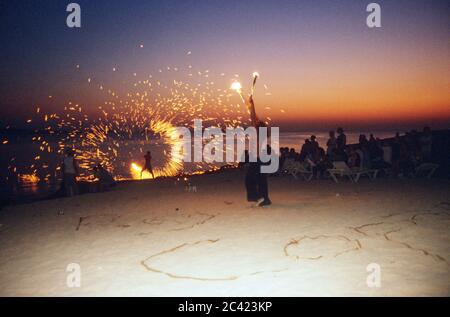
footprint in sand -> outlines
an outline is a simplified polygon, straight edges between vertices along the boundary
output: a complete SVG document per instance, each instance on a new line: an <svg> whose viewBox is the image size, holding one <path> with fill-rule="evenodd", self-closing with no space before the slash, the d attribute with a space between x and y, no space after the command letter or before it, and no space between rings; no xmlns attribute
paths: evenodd
<svg viewBox="0 0 450 317"><path fill-rule="evenodd" d="M202 225L215 218L218 214L210 214L198 212L195 214L178 214L175 216L167 216L166 219L156 217L143 219L142 222L145 224L152 226L158 226L163 225L167 226L167 231L179 231L191 229L197 226ZM144 236L152 233L152 231L138 233L137 235Z"/></svg>

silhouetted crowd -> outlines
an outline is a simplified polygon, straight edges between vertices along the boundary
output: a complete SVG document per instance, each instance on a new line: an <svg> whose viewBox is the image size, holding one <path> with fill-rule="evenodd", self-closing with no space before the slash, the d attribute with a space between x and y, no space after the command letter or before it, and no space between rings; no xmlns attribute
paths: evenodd
<svg viewBox="0 0 450 317"><path fill-rule="evenodd" d="M345 161L349 168L356 169L375 169L384 171L395 177L400 176L405 177L409 177L413 176L418 166L423 163L433 162L432 150L433 148L433 137L430 127L425 127L422 132L412 131L407 133L402 137L398 132L394 138L381 140L370 133L369 139L365 134L360 134L358 144L348 145L346 136L342 127L334 131L330 131L326 145L326 149L320 147L315 135L304 140L299 153L293 148L284 147L280 148L280 171L283 171L283 165L286 159L292 159L303 164L305 168L312 170L317 179L324 176L327 169L333 168L333 162L340 161Z"/></svg>

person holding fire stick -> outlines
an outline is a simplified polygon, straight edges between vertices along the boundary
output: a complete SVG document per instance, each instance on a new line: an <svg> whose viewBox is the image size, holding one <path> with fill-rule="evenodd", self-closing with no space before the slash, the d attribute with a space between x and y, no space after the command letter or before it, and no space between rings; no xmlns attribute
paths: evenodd
<svg viewBox="0 0 450 317"><path fill-rule="evenodd" d="M259 75L256 71L253 75L253 82L251 95L249 97L247 105L249 111L252 124L256 129L257 135L258 156L255 162L249 162L249 165L245 179L245 183L247 194L247 200L251 202L256 202L256 206L262 207L271 205L271 201L269 197L267 174L261 172L261 167L262 163L259 156L260 150L259 145L262 144L260 138L259 129L261 127L266 127L266 124L257 118L253 96L254 89L256 82L256 80ZM238 93L243 97L239 90Z"/></svg>

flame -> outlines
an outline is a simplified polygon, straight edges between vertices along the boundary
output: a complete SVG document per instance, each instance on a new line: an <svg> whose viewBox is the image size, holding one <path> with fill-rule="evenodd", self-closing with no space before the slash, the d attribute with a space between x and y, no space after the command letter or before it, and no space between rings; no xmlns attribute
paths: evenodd
<svg viewBox="0 0 450 317"><path fill-rule="evenodd" d="M241 83L236 81L232 83L231 88L231 89L236 91L239 92L241 91L242 87Z"/></svg>
<svg viewBox="0 0 450 317"><path fill-rule="evenodd" d="M240 82L236 81L234 81L231 86L231 89L236 91L239 95L241 98L242 102L246 103L245 102L244 97L243 98L242 91L242 86Z"/></svg>
<svg viewBox="0 0 450 317"><path fill-rule="evenodd" d="M132 171L136 172L140 172L142 169L142 167L137 164L133 162L131 165L131 167Z"/></svg>
<svg viewBox="0 0 450 317"><path fill-rule="evenodd" d="M153 168L154 177L167 176L175 176L182 170L183 164L183 156L180 150L182 148L183 142L180 138L176 128L168 121L159 120L157 121L151 121L149 129L155 133L161 135L164 144L168 145L170 148L170 153L167 153L167 160L163 167L157 167ZM141 179L142 166L134 162L130 165L130 171L133 179ZM153 178L150 172L144 171L142 174L142 179L149 179Z"/></svg>
<svg viewBox="0 0 450 317"><path fill-rule="evenodd" d="M36 185L40 180L40 178L35 174L18 174L20 182L24 184L25 185Z"/></svg>

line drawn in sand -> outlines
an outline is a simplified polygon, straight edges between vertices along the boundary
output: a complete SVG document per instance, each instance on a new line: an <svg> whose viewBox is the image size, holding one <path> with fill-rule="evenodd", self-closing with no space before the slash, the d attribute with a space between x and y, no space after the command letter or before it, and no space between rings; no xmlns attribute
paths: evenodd
<svg viewBox="0 0 450 317"><path fill-rule="evenodd" d="M420 226L420 218L430 216L450 216L449 212L416 212L411 215L412 213L388 215L390 217L399 215L403 216L407 216L407 218L396 221L388 222L377 222L364 224L356 227L347 227L366 237L382 236L386 241L400 245L410 250L422 253L423 255L432 257L433 259L450 265L448 261L442 256L425 249L417 247L407 242L393 238L392 235L412 226ZM378 232L374 234L369 234L364 230L368 228L377 226L381 227ZM382 226L389 226L389 229L384 228L384 231ZM442 203L435 205L435 207L442 205ZM386 216L381 216L381 218L389 218ZM404 223L406 227L399 224Z"/></svg>
<svg viewBox="0 0 450 317"><path fill-rule="evenodd" d="M200 281L233 281L246 276L252 276L267 273L277 273L288 270L286 269L288 268L276 270L268 270L266 271L262 270L240 275L230 275L222 277L205 277L190 275L178 274L167 271L153 267L148 263L153 259L162 256L166 254L175 252L181 249L198 245L203 244L214 244L221 240L218 238L214 239L200 240L195 242L189 243L184 243L174 247L154 254L149 256L140 262L140 263L146 270L151 272L165 275L171 278L178 279L184 279Z"/></svg>
<svg viewBox="0 0 450 317"><path fill-rule="evenodd" d="M308 243L305 241L316 242L316 244L319 240L326 241L330 241L335 244L338 242L342 250L336 253L332 253L332 257L336 258L341 255L349 252L356 251L362 249L362 245L358 239L351 239L346 236L342 235L320 235L314 236L304 235L298 238L294 238L285 245L283 249L285 256L289 257L293 257L297 260L318 260L326 257L326 255L321 254L314 256L304 256L296 254L292 251L289 250L295 247L301 251L301 246ZM324 241L320 243L323 245ZM313 247L312 249L317 250Z"/></svg>
<svg viewBox="0 0 450 317"><path fill-rule="evenodd" d="M107 220L103 222L93 223L96 225L102 226L106 226L114 222L121 217L120 215L104 214L102 215L95 215L83 216L79 217L79 218L75 231L79 231L80 230L82 226L88 226L92 223L90 222L85 223L87 219L94 219L92 218L101 219L107 219ZM128 225L117 225L120 226L130 226Z"/></svg>
<svg viewBox="0 0 450 317"><path fill-rule="evenodd" d="M196 215L200 216L200 219L196 221L191 224L179 227L172 228L167 230L169 232L186 230L194 228L196 226L202 225L216 217L221 214L210 214L199 212L197 212ZM163 219L155 217L150 219L147 218L142 220L143 223L154 226L159 226L166 222L174 222L175 224L180 225L185 224L189 220L193 218L191 214L186 215L180 215L186 219L181 220L175 219L170 219L170 221L167 221ZM147 235L153 233L153 230L148 232L141 232L136 235L142 236Z"/></svg>
<svg viewBox="0 0 450 317"><path fill-rule="evenodd" d="M389 236L394 233L400 232L402 229L400 228L396 230L387 231L389 232L384 233L384 237L387 241L395 243L402 245L407 248L412 250L415 251L421 252L424 256L429 256L436 260L441 261L449 265L448 261L443 257L438 254L435 254L425 249L415 247L403 241L393 239L393 238Z"/></svg>

